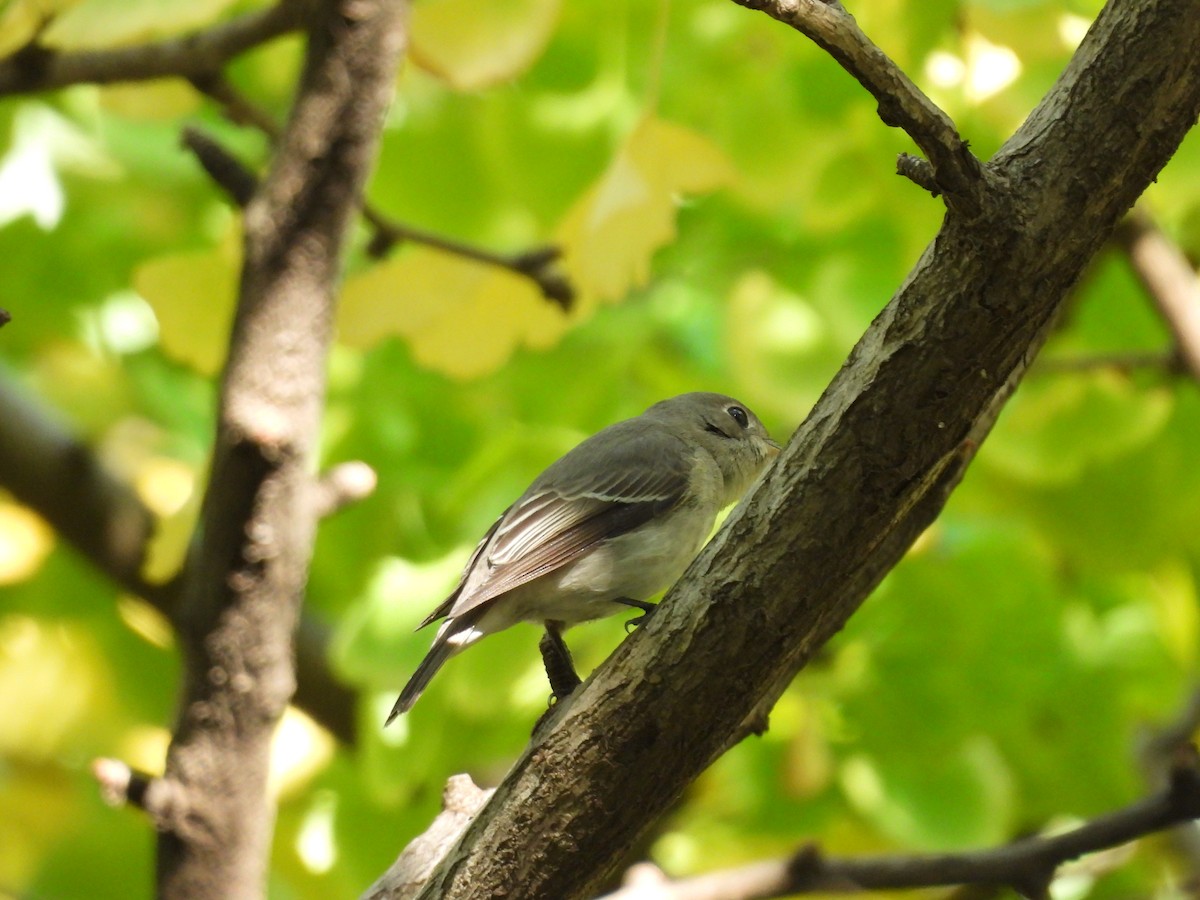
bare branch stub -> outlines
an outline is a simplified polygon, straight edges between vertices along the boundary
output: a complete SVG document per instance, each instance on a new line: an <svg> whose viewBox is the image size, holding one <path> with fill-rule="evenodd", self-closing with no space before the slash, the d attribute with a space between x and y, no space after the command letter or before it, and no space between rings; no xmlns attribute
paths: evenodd
<svg viewBox="0 0 1200 900"><path fill-rule="evenodd" d="M249 203L258 187L258 176L220 144L217 140L198 128L189 126L184 129L181 136L181 144L193 153L202 167L214 182L225 191L238 207L243 208Z"/></svg>
<svg viewBox="0 0 1200 900"><path fill-rule="evenodd" d="M10 322L12 318L10 313L6 309L0 308L0 327L2 327Z"/></svg>
<svg viewBox="0 0 1200 900"><path fill-rule="evenodd" d="M903 176L930 193L934 197L940 196L941 190L937 182L935 173L932 166L928 161L921 157L906 153L901 153L897 159L897 174Z"/></svg>
<svg viewBox="0 0 1200 900"><path fill-rule="evenodd" d="M186 828L189 797L186 790L176 782L149 774L132 768L122 761L109 758L99 758L92 761L91 771L98 784L102 799L110 806L119 807L127 804L144 811L158 829Z"/></svg>
<svg viewBox="0 0 1200 900"><path fill-rule="evenodd" d="M802 33L827 52L877 100L879 117L885 124L903 129L924 153L932 170L932 181L950 208L972 218L982 211L986 180L984 168L958 133L953 121L876 45L860 29L852 16L838 3L819 0L733 0L740 5L763 12ZM921 186L932 190L925 182L917 181Z"/></svg>
<svg viewBox="0 0 1200 900"><path fill-rule="evenodd" d="M356 502L366 498L374 492L378 479L376 472L367 463L360 461L349 461L337 465L321 475L313 485L313 501L315 512L318 518L325 518Z"/></svg>

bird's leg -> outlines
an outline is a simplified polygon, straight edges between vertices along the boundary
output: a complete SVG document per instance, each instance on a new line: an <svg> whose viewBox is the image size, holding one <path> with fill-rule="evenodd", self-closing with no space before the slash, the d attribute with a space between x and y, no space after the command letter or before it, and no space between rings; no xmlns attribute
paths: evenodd
<svg viewBox="0 0 1200 900"><path fill-rule="evenodd" d="M626 622L625 627L626 632L629 633L631 629L639 626L657 609L657 605L646 601L637 600L629 598L615 598L612 602L624 605L641 610L642 614Z"/></svg>
<svg viewBox="0 0 1200 900"><path fill-rule="evenodd" d="M548 620L544 622L545 632L539 643L539 649L542 655L546 673L552 690L552 702L557 702L570 695L582 681L575 670L570 652L561 635L563 624L557 621Z"/></svg>

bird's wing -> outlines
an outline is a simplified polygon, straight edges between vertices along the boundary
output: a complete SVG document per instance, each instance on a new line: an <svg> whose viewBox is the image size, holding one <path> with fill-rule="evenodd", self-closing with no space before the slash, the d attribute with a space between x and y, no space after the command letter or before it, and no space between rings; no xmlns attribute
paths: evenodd
<svg viewBox="0 0 1200 900"><path fill-rule="evenodd" d="M435 609L418 625L416 630L419 630L448 614L458 599L469 576L477 564L483 551L497 531L499 527L513 507L509 507L492 525L474 549L472 555L464 569L455 588L445 600Z"/></svg>
<svg viewBox="0 0 1200 900"><path fill-rule="evenodd" d="M678 504L686 492L690 462L677 437L658 429L631 429L621 422L595 435L550 467L500 519L478 547L457 588L428 621L441 615L458 617L519 586L580 559L599 544L634 529Z"/></svg>

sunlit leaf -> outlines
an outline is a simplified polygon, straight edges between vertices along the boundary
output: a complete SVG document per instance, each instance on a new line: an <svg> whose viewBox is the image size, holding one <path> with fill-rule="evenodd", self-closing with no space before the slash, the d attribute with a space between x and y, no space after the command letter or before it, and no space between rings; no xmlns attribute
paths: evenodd
<svg viewBox="0 0 1200 900"><path fill-rule="evenodd" d="M188 494L184 503L171 512L165 514L156 521L155 530L147 545L141 574L150 583L161 584L170 580L183 566L199 515L203 498L203 491L195 486Z"/></svg>
<svg viewBox="0 0 1200 900"><path fill-rule="evenodd" d="M50 622L19 615L10 615L0 620L0 697L21 698L21 703L6 703L6 715L0 718L0 752L6 756L28 760L46 759L63 750L71 733L103 687L96 680L104 669L94 643L84 628L60 622Z"/></svg>
<svg viewBox="0 0 1200 900"><path fill-rule="evenodd" d="M70 9L82 0L10 0L0 4L0 56L6 56L26 45L35 37L46 22Z"/></svg>
<svg viewBox="0 0 1200 900"><path fill-rule="evenodd" d="M118 84L105 87L101 92L100 101L104 108L118 115L133 118L171 120L195 111L201 104L201 96L185 82L178 80L164 80L155 82L132 84Z"/></svg>
<svg viewBox="0 0 1200 900"><path fill-rule="evenodd" d="M515 77L531 65L541 53L557 22L560 0L500 0L488 3L478 3L471 0L423 0L415 5L412 13L410 50L414 61L460 90L475 90Z"/></svg>
<svg viewBox="0 0 1200 900"><path fill-rule="evenodd" d="M683 127L653 117L643 119L626 140L601 178L575 203L558 232L565 250L564 266L584 295L602 300L617 300L649 280L652 254L676 236L676 219L680 196L714 190L732 179L732 169L726 157L702 135Z"/></svg>
<svg viewBox="0 0 1200 900"><path fill-rule="evenodd" d="M224 360L235 301L240 263L240 237L232 230L219 245L213 248L166 255L142 263L135 271L133 282L138 293L150 303L158 320L160 344L166 354L206 375L216 374Z"/></svg>
<svg viewBox="0 0 1200 900"><path fill-rule="evenodd" d="M61 49L75 49L107 47L143 41L202 27L211 23L236 0L124 0L82 0L53 20L40 37L44 44Z"/></svg>
<svg viewBox="0 0 1200 900"><path fill-rule="evenodd" d="M544 299L528 279L508 271L429 248L409 248L399 256L347 280L343 291L339 322L339 339L351 346L365 349L392 335L407 339L417 362L457 378L473 378L494 370L504 363L518 346L545 346L559 337L566 328L566 318L558 307Z"/></svg>

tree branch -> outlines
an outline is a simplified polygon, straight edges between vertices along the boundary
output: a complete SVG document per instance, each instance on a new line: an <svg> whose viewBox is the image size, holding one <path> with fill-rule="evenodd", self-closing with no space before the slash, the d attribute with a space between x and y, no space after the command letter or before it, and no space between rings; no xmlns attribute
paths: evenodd
<svg viewBox="0 0 1200 900"><path fill-rule="evenodd" d="M1121 216L1156 175L1200 115L1200 23L1191 0L1110 0L1060 79L988 166L977 215L963 215L952 202L942 229L882 313L877 317L755 493L736 509L644 628L638 630L567 700L555 707L546 732L531 744L420 894L429 900L494 895L518 883L524 895L570 898L590 895L636 839L714 759L757 706L771 699L843 624L937 514L1002 403L1041 347L1068 292ZM912 98L904 93L894 103L903 110Z"/></svg>
<svg viewBox="0 0 1200 900"><path fill-rule="evenodd" d="M1173 335L1180 363L1193 379L1200 381L1200 281L1194 268L1178 247L1159 229L1145 210L1136 208L1122 223L1115 233L1116 239L1128 255L1135 272L1145 287L1159 313Z"/></svg>
<svg viewBox="0 0 1200 900"><path fill-rule="evenodd" d="M302 22L305 6L301 0L281 0L275 5L182 37L110 50L57 52L34 43L0 61L0 96L46 91L80 83L105 84L173 77L193 77L218 70L236 56L298 28Z"/></svg>
<svg viewBox="0 0 1200 900"><path fill-rule="evenodd" d="M332 338L335 290L344 238L375 150L403 41L407 4L401 0L324 0L312 10L304 75L270 172L245 210L244 263L227 364L222 376L213 462L196 544L187 565L179 620L185 667L183 698L163 777L187 790L186 815L160 824L157 890L161 898L262 896L273 820L266 791L270 736L295 686L291 650L317 522L309 475L324 397L326 358Z"/></svg>
<svg viewBox="0 0 1200 900"><path fill-rule="evenodd" d="M178 579L164 584L149 582L141 574L147 546L156 526L155 518L133 491L104 468L89 447L71 435L66 427L22 393L9 378L0 377L0 485L47 521L64 540L121 589L145 599L178 626L180 584ZM356 743L355 693L333 677L327 662L328 626L310 613L304 615L296 643L298 686L294 702L349 747Z"/></svg>
<svg viewBox="0 0 1200 900"><path fill-rule="evenodd" d="M1039 360L1034 369L1034 374L1067 373L1087 372L1102 369L1108 369L1127 374L1139 369L1156 370L1170 376L1184 375L1179 355L1174 351L1131 351L1080 356L1060 356Z"/></svg>
<svg viewBox="0 0 1200 900"><path fill-rule="evenodd" d="M454 843L491 795L493 791L480 789L468 775L456 775L449 779L443 791L441 812L425 832L413 839L392 865L376 883L364 893L363 900L383 900L387 898L409 900L417 894L437 863Z"/></svg>
<svg viewBox="0 0 1200 900"><path fill-rule="evenodd" d="M383 259L397 243L410 242L417 243L468 259L505 269L531 280L546 299L568 312L575 299L574 287L556 264L562 251L556 246L537 247L512 254L500 253L391 219L364 200L362 204L363 216L375 231L366 250L372 258ZM212 139L193 129L187 129L183 141L198 157L209 173L239 205L244 205L245 184L252 183L255 176ZM220 74L191 79L194 86L220 104L229 120L257 128L273 142L278 139L279 129L271 116L240 93ZM219 158L215 169L206 159Z"/></svg>
<svg viewBox="0 0 1200 900"><path fill-rule="evenodd" d="M835 0L733 0L740 5L764 12L773 18L798 30L827 52L877 100L879 117L887 125L900 128L908 134L927 157L928 163L921 167L906 153L898 162L898 171L931 192L944 194L949 207L967 216L980 214L986 173L957 131L950 117L928 98L896 64L861 31L853 17Z"/></svg>
<svg viewBox="0 0 1200 900"><path fill-rule="evenodd" d="M643 883L611 893L603 900L767 900L804 893L848 893L966 885L1009 887L1027 897L1048 898L1050 882L1060 866L1083 855L1110 848L1200 817L1200 775L1195 768L1194 748L1189 759L1182 760L1173 770L1167 786L1157 794L1059 835L1029 837L998 848L964 853L929 855L887 855L845 858L824 856L814 845L806 845L790 857L655 885Z"/></svg>

